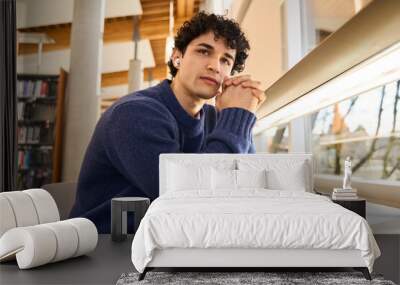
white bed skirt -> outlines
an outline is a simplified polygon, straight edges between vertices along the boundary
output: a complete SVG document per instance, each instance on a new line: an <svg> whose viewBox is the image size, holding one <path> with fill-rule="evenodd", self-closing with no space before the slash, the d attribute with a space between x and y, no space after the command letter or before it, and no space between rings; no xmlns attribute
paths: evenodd
<svg viewBox="0 0 400 285"><path fill-rule="evenodd" d="M162 250L156 249L152 260L147 265L147 267L365 267L367 266L361 255L360 250L341 250L319 249L240 249L236 248L230 249L215 249L211 248L207 249L187 248L171 248Z"/></svg>

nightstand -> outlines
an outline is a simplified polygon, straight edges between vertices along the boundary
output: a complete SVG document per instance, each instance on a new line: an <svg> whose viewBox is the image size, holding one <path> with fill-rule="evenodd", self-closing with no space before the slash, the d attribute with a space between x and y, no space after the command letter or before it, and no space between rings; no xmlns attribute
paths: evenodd
<svg viewBox="0 0 400 285"><path fill-rule="evenodd" d="M343 207L356 213L363 217L365 220L366 216L366 200L361 198L357 198L359 199L351 200L336 200L332 199L333 202L342 206Z"/></svg>
<svg viewBox="0 0 400 285"><path fill-rule="evenodd" d="M136 232L141 220L144 216L150 204L150 199L143 197L117 197L111 199L111 233L112 241L123 241L127 239L127 212L133 212L135 221L134 222L134 232Z"/></svg>

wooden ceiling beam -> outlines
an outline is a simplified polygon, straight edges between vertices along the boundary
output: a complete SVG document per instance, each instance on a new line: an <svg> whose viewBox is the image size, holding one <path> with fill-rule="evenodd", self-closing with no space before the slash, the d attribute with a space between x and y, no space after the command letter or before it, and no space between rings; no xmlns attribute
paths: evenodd
<svg viewBox="0 0 400 285"><path fill-rule="evenodd" d="M179 18L185 17L186 13L186 5L185 0L177 0L176 8L177 12L176 10L176 16Z"/></svg>
<svg viewBox="0 0 400 285"><path fill-rule="evenodd" d="M101 79L101 87L108 87L116 85L119 85L128 84L128 71L121 71L117 72L103 73Z"/></svg>
<svg viewBox="0 0 400 285"><path fill-rule="evenodd" d="M194 14L194 2L196 1L192 0L187 0L186 3L186 18L191 18Z"/></svg>
<svg viewBox="0 0 400 285"><path fill-rule="evenodd" d="M152 68L145 68L144 71L144 81L149 81L150 79L150 72L151 70L151 74L152 80L162 80L166 79L168 73L168 69L166 64L159 64L161 65L156 65L156 67Z"/></svg>
<svg viewBox="0 0 400 285"><path fill-rule="evenodd" d="M177 0L176 5L176 18L190 18L194 15L195 0Z"/></svg>
<svg viewBox="0 0 400 285"><path fill-rule="evenodd" d="M166 42L165 38L161 39L155 39L150 41L151 46L153 53L154 58L156 65L163 64L165 64L165 50Z"/></svg>

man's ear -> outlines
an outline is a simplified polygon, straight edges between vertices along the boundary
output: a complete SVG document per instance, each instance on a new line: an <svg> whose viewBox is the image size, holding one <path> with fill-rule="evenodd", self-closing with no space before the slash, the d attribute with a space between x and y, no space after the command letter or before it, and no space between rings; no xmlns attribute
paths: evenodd
<svg viewBox="0 0 400 285"><path fill-rule="evenodd" d="M173 48L173 51L171 57L172 62L175 67L175 68L179 68L182 58L183 55L181 51L176 48Z"/></svg>

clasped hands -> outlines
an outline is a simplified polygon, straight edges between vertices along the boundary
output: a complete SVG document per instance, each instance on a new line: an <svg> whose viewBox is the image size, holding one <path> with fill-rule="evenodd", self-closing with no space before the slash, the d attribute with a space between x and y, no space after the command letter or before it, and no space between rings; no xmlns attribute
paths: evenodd
<svg viewBox="0 0 400 285"><path fill-rule="evenodd" d="M266 97L264 93L260 88L260 82L252 80L249 75L238 76L229 78L225 78L222 84L222 92L218 92L216 99L216 106L217 110L221 110L227 108L242 108L247 110L253 113L255 113L262 103L265 101Z"/></svg>

